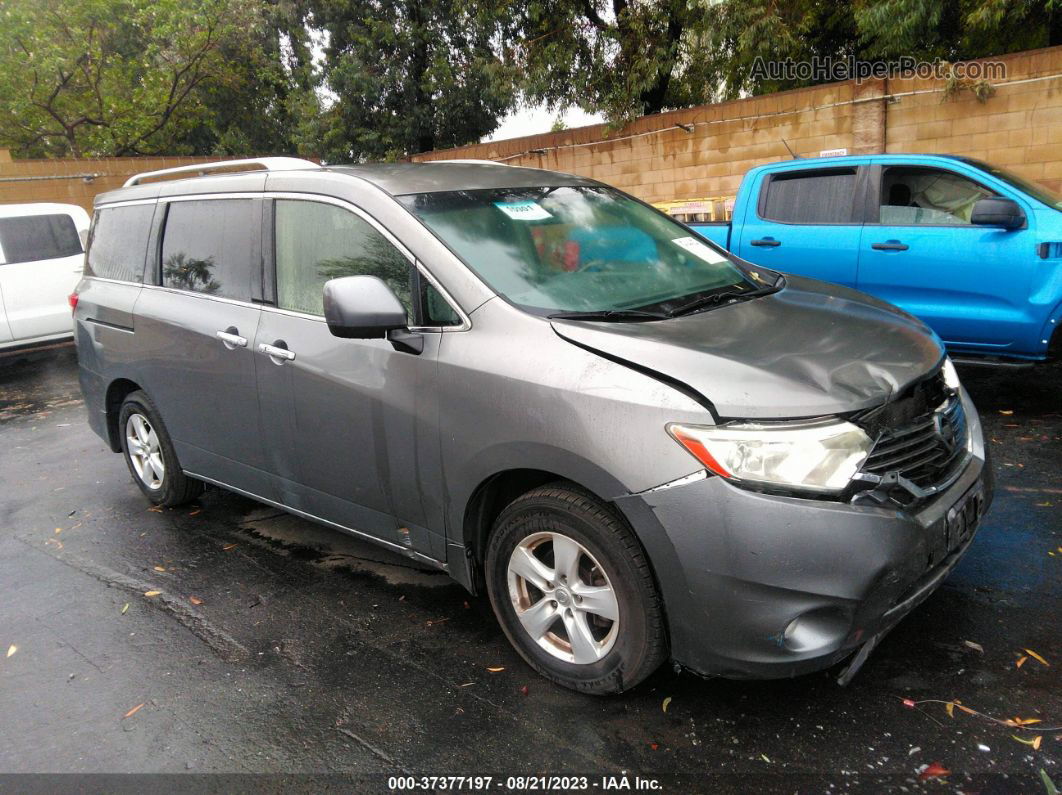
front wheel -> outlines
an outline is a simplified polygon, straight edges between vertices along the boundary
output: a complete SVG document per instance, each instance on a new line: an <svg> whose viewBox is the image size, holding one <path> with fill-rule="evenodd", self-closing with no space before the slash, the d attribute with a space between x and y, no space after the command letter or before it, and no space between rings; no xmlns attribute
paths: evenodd
<svg viewBox="0 0 1062 795"><path fill-rule="evenodd" d="M144 392L138 391L130 394L122 404L119 415L123 454L134 481L149 500L156 504L168 507L175 507L193 500L203 491L203 483L185 475L181 469L172 442L157 410Z"/></svg>
<svg viewBox="0 0 1062 795"><path fill-rule="evenodd" d="M665 658L667 649L662 606L644 550L630 529L611 509L580 489L561 483L534 489L505 507L495 524L486 555L487 583L492 606L507 637L526 661L542 675L570 689L593 694L617 693L635 686L653 672Z"/></svg>

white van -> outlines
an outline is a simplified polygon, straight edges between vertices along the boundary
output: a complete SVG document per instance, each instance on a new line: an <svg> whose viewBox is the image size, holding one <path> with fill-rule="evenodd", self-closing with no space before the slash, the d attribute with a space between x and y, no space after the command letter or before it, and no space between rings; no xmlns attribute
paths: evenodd
<svg viewBox="0 0 1062 795"><path fill-rule="evenodd" d="M82 276L84 251L90 220L85 210L75 205L52 203L0 204L0 355L7 351L40 346L72 338L73 331L68 298Z"/></svg>

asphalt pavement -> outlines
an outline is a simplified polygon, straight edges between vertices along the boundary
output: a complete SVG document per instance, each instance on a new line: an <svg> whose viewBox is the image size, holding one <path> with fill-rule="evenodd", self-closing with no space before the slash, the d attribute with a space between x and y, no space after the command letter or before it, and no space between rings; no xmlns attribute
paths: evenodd
<svg viewBox="0 0 1062 795"><path fill-rule="evenodd" d="M611 784L670 792L762 791L767 792L894 791L1047 792L1043 774L1062 787L1062 592L1062 365L1019 370L960 370L983 416L997 474L997 499L966 558L937 592L887 636L848 688L836 685L837 669L783 682L736 682L662 670L628 694L603 699L574 694L538 678L509 647L484 596L474 597L446 578L357 540L224 491L210 490L192 507L153 510L131 482L122 457L111 453L86 425L72 349L17 362L0 360L0 773L173 774L149 785L158 789L254 787L387 791L390 775L440 790L456 786L421 776L493 776L490 789L546 790L551 783L608 792ZM150 779L0 777L0 788L46 791L97 783L97 790L119 791L121 781L147 787ZM534 779L549 774L576 776L567 782ZM301 774L284 780L246 774Z"/></svg>

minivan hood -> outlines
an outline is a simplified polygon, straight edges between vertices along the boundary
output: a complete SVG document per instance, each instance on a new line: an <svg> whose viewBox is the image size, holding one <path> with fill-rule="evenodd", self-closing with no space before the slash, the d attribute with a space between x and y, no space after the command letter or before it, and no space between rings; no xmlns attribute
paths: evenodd
<svg viewBox="0 0 1062 795"><path fill-rule="evenodd" d="M711 402L719 418L776 419L832 415L878 406L940 364L944 353L939 339L920 321L890 305L853 290L787 274L787 286L779 293L665 321L625 323L554 320L551 325L559 336L579 346L683 384Z"/></svg>

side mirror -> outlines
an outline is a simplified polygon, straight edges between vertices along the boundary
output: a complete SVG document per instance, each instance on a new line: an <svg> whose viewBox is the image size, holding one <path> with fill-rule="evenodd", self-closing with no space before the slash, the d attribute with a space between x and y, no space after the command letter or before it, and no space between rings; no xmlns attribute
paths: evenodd
<svg viewBox="0 0 1062 795"><path fill-rule="evenodd" d="M419 354L423 349L423 338L408 331L408 320L405 308L384 281L374 276L361 275L336 278L325 283L323 299L325 318L330 331L334 336L350 339L377 339L387 337L396 348Z"/></svg>
<svg viewBox="0 0 1062 795"><path fill-rule="evenodd" d="M1007 229L1014 229L1022 227L1025 222L1025 216L1018 204L1011 199L994 197L980 199L973 206L971 217L971 223L976 225L995 226Z"/></svg>

